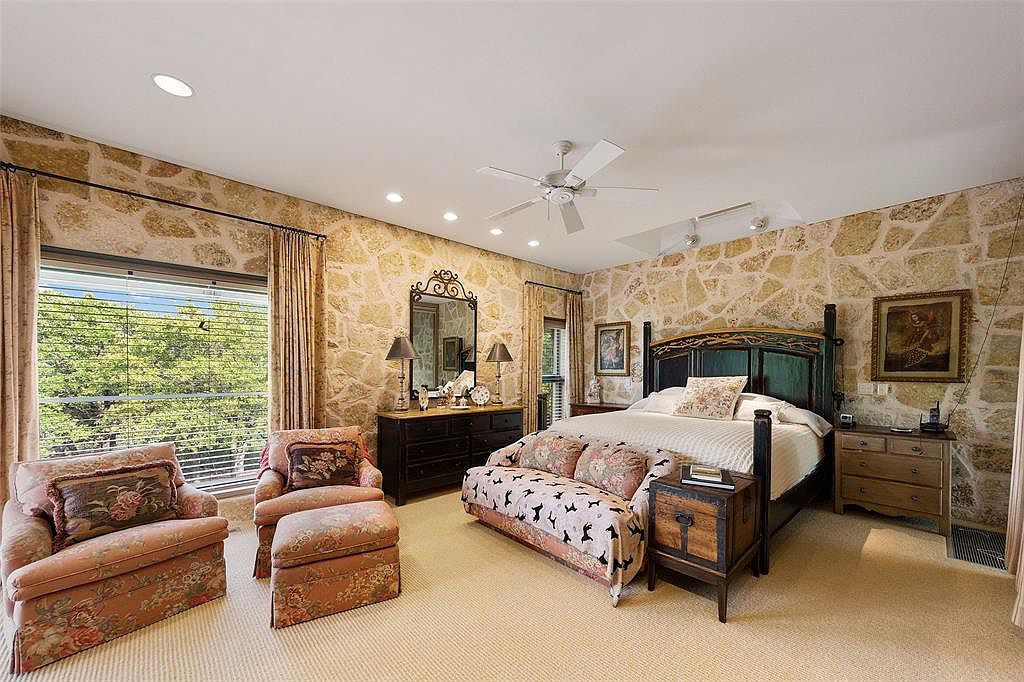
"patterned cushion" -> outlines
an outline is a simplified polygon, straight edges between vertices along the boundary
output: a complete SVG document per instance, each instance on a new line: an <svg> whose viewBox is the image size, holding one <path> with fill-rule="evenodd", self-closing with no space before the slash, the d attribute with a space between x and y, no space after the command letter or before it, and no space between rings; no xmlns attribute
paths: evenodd
<svg viewBox="0 0 1024 682"><path fill-rule="evenodd" d="M583 449L583 442L577 438L569 437L562 434L545 432L541 434L521 450L518 466L545 471L567 477L572 477L574 471Z"/></svg>
<svg viewBox="0 0 1024 682"><path fill-rule="evenodd" d="M315 443L297 442L289 443L286 449L289 465L287 487L292 490L330 485L356 485L358 478L357 468L362 459L361 444L353 440L343 440L338 442L326 443Z"/></svg>
<svg viewBox="0 0 1024 682"><path fill-rule="evenodd" d="M48 494L52 503L55 533L54 548L59 549L87 539L127 528L178 517L180 512L177 506L177 487L173 484L175 465L170 460L91 472L69 474L52 478L47 487Z"/></svg>
<svg viewBox="0 0 1024 682"><path fill-rule="evenodd" d="M627 500L631 498L642 482L647 471L647 456L621 444L602 442L588 442L577 463L573 476L575 480L615 494Z"/></svg>
<svg viewBox="0 0 1024 682"><path fill-rule="evenodd" d="M747 376L734 376L730 377L690 377L681 400L675 411L675 415L720 420L732 420L736 403L748 380Z"/></svg>
<svg viewBox="0 0 1024 682"><path fill-rule="evenodd" d="M272 563L275 568L293 567L319 561L352 555L392 546L397 543L399 532L397 519L386 502L379 501L346 504L320 509L300 512L286 516L278 523L272 547Z"/></svg>
<svg viewBox="0 0 1024 682"><path fill-rule="evenodd" d="M312 444L335 443L350 440L358 442L362 457L374 462L361 434L361 429L355 425L351 427L314 429L303 429L276 431L270 434L267 445L268 466L287 478L289 470L288 446L293 443L307 443Z"/></svg>
<svg viewBox="0 0 1024 682"><path fill-rule="evenodd" d="M287 515L309 510L359 502L383 500L383 493L379 488L351 486L323 486L319 487L294 491L257 503L254 508L254 525L259 526L274 525Z"/></svg>

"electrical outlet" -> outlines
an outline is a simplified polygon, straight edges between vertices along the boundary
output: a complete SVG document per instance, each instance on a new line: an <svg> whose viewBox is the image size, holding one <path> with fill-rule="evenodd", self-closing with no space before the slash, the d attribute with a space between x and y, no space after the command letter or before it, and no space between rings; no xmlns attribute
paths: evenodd
<svg viewBox="0 0 1024 682"><path fill-rule="evenodd" d="M876 386L876 395L888 395L891 391L890 384L886 383L877 383Z"/></svg>
<svg viewBox="0 0 1024 682"><path fill-rule="evenodd" d="M874 384L867 382L859 382L858 385L858 395L874 395L875 391L874 388Z"/></svg>

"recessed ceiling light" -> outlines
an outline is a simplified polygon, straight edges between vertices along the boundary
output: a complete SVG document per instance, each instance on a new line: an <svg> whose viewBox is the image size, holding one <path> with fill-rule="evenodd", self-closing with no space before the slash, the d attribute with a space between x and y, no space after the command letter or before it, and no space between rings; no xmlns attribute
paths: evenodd
<svg viewBox="0 0 1024 682"><path fill-rule="evenodd" d="M170 75L162 74L154 74L152 78L154 82L159 88L168 93L180 97L189 97L193 95L193 88L183 81Z"/></svg>
<svg viewBox="0 0 1024 682"><path fill-rule="evenodd" d="M387 202L396 203L401 203L403 200L403 196L395 192L391 192L386 195Z"/></svg>
<svg viewBox="0 0 1024 682"><path fill-rule="evenodd" d="M458 219L458 215L451 211L447 211L442 216L445 220L450 222L454 221Z"/></svg>
<svg viewBox="0 0 1024 682"><path fill-rule="evenodd" d="M503 230L502 229L498 227L493 227L495 228L490 229L490 234L497 236L503 234Z"/></svg>
<svg viewBox="0 0 1024 682"><path fill-rule="evenodd" d="M538 247L541 243L537 240L531 240L528 242L528 246L533 247Z"/></svg>

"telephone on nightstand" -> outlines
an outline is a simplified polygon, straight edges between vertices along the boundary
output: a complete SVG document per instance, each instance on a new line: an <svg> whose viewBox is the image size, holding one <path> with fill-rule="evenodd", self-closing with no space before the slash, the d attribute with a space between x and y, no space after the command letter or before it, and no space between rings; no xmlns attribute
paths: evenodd
<svg viewBox="0 0 1024 682"><path fill-rule="evenodd" d="M944 433L949 426L948 420L944 423L940 421L941 417L939 405L939 402L936 402L935 406L929 410L929 416L926 422L922 416L919 422L919 427L922 432Z"/></svg>
<svg viewBox="0 0 1024 682"><path fill-rule="evenodd" d="M839 418L839 428L851 428L855 427L857 423L854 415L849 413L840 413Z"/></svg>

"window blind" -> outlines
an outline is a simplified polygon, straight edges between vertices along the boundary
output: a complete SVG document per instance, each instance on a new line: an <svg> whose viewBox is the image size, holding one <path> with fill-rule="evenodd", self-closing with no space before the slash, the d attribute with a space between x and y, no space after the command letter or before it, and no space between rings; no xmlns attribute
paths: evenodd
<svg viewBox="0 0 1024 682"><path fill-rule="evenodd" d="M548 415L549 423L564 418L567 410L567 399L565 387L566 367L566 336L565 325L563 321L545 320L544 339L542 350L542 368L541 387L542 391L548 394Z"/></svg>
<svg viewBox="0 0 1024 682"><path fill-rule="evenodd" d="M129 274L115 275L45 267L41 271L39 313L40 458L82 455L156 442L174 441L186 480L205 488L227 486L254 478L267 432L267 365L268 329L266 292L198 283L160 281Z"/></svg>

